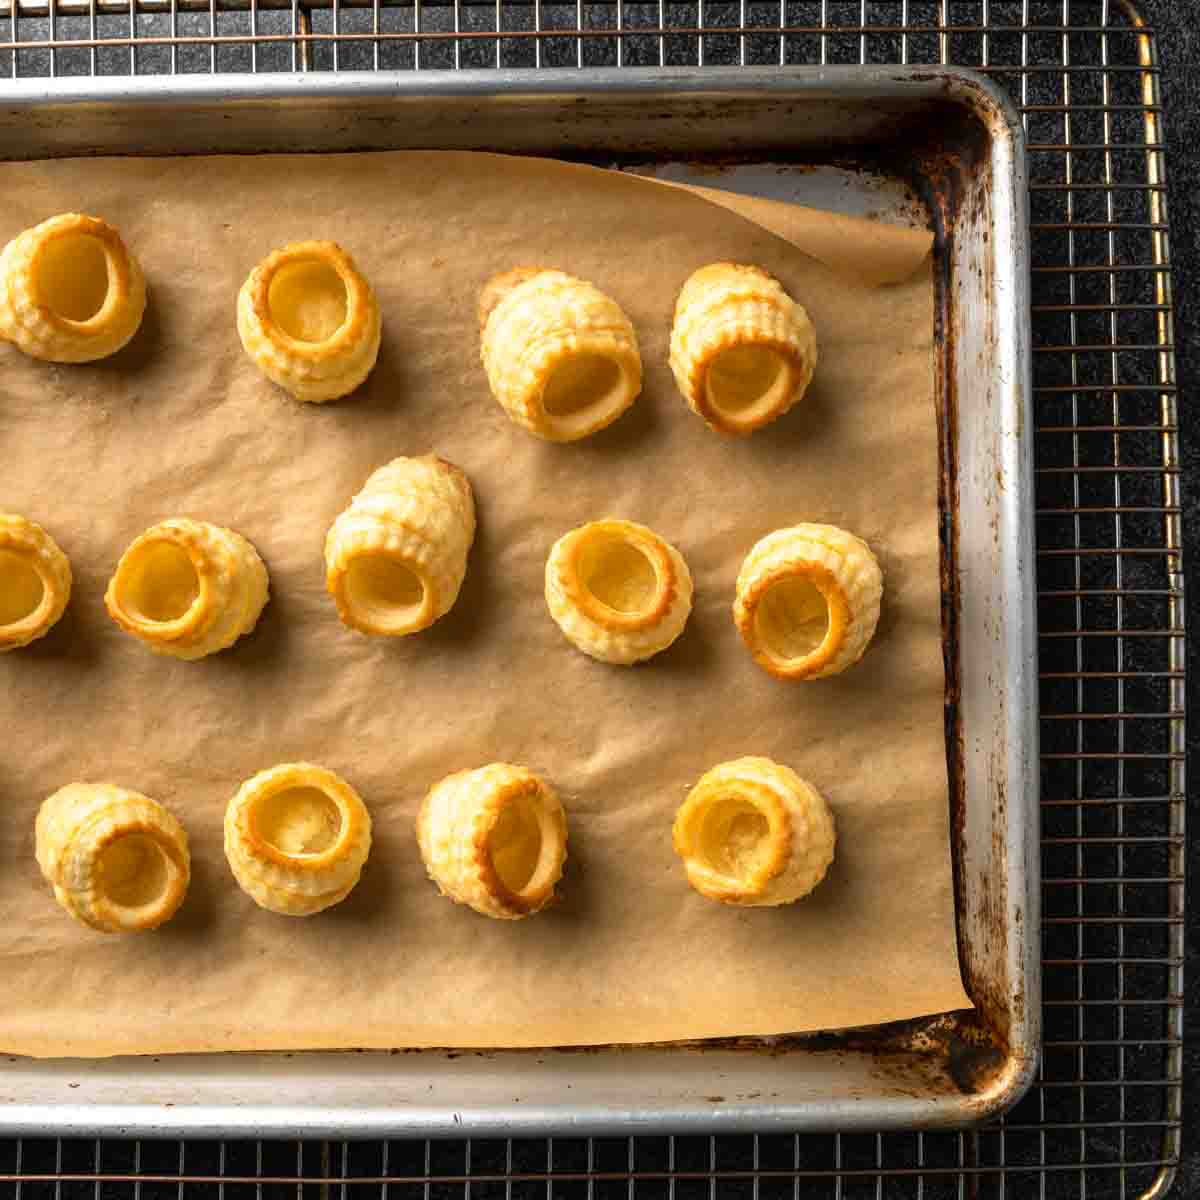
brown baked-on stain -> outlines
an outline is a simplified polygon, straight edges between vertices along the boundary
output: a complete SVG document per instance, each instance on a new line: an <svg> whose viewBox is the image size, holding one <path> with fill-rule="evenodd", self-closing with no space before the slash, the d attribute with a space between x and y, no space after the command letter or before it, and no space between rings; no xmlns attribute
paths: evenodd
<svg viewBox="0 0 1200 1200"><path fill-rule="evenodd" d="M987 138L981 128L967 135L928 123L921 129L925 143L918 157L891 161L886 166L905 179L924 202L935 234L931 251L935 288L934 323L934 400L939 433L938 487L943 661L945 681L944 727L950 811L952 880L956 921L956 939L964 986L974 1002L979 1004L984 983L970 970L973 958L966 940L965 901L968 890L962 852L966 832L965 748L960 709L961 697L959 658L961 583L958 561L958 415L953 385L959 348L954 338L956 294L951 279L952 246L965 189L963 181L985 167ZM1005 1036L997 1029L992 1036L1002 1045ZM984 1012L995 1013L995 1004L985 1004Z"/></svg>
<svg viewBox="0 0 1200 1200"><path fill-rule="evenodd" d="M942 514L943 645L946 676L946 741L952 828L952 867L959 954L966 989L978 1009L957 1020L978 1028L987 1038L982 1045L972 1039L947 1049L947 1066L968 1086L980 1089L980 1076L1003 1088L1007 1077L1024 1069L1009 1043L1010 1030L1022 1027L1028 1013L1024 991L1012 988L1012 981L982 968L984 946L1027 935L1023 915L1009 921L1007 879L987 872L967 883L961 852L966 830L963 730L959 713L960 683L958 670L960 583L957 566L958 530L958 425L954 381L961 349L954 340L960 298L951 278L952 247L963 226L982 229L986 243L992 185L988 133L984 119L961 110L948 116L944 108L913 119L904 159L887 147L883 167L903 178L924 201L934 230L935 314L935 399L941 437L938 505ZM1009 799L1000 751L994 749L988 764L986 796L992 837L991 859L1004 862L1004 826ZM990 244L970 265L985 282L993 266ZM984 345L993 346L996 335L993 312L985 313ZM1007 487L999 462L985 464L997 490ZM974 894L976 910L967 913L965 896ZM929 71L928 80L945 83L938 71ZM977 942L967 943L968 920Z"/></svg>
<svg viewBox="0 0 1200 1200"><path fill-rule="evenodd" d="M976 1010L968 1009L848 1030L762 1037L740 1037L639 1044L614 1043L594 1045L546 1047L539 1051L539 1062L550 1056L593 1055L653 1050L698 1054L733 1052L779 1058L793 1054L866 1055L876 1060L882 1076L881 1087L885 1093L927 1100L932 1095L962 1095L975 1098L985 1107L1011 1065L1007 1049L998 1043L991 1029ZM438 1053L451 1060L463 1057L491 1058L512 1054L514 1050L431 1048L427 1050L400 1050L401 1053ZM760 1100L764 1093L756 1091L733 1097L733 1102ZM702 1097L708 1103L730 1103L725 1094Z"/></svg>

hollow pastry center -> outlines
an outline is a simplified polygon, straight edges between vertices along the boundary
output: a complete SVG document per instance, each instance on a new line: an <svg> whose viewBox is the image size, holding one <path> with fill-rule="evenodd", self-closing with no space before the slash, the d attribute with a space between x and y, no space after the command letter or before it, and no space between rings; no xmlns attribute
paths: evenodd
<svg viewBox="0 0 1200 1200"><path fill-rule="evenodd" d="M812 654L822 645L829 631L830 621L828 603L822 592L807 578L796 576L779 581L768 589L760 602L756 616L756 630L760 644L781 659L800 659Z"/></svg>
<svg viewBox="0 0 1200 1200"><path fill-rule="evenodd" d="M530 795L520 795L510 800L502 810L488 837L488 848L493 867L505 888L518 895L532 880L540 860L542 848L542 833L538 806Z"/></svg>
<svg viewBox="0 0 1200 1200"><path fill-rule="evenodd" d="M340 274L329 264L317 258L288 264L280 268L271 279L268 296L269 310L276 325L292 338L306 343L321 343L332 337L345 322L349 304L346 286Z"/></svg>
<svg viewBox="0 0 1200 1200"><path fill-rule="evenodd" d="M735 879L743 879L754 872L766 847L769 830L769 821L756 806L742 796L734 794L717 798L702 808L694 841L694 851L704 864L719 875Z"/></svg>
<svg viewBox="0 0 1200 1200"><path fill-rule="evenodd" d="M142 908L160 899L167 890L172 872L172 866L164 849L155 839L143 834L130 834L113 841L102 851L98 863L100 889L112 904L125 908Z"/></svg>
<svg viewBox="0 0 1200 1200"><path fill-rule="evenodd" d="M566 356L553 368L543 390L542 399L543 408L548 416L569 422L572 418L580 420L622 399L622 373L617 363L610 358L594 353L584 352Z"/></svg>
<svg viewBox="0 0 1200 1200"><path fill-rule="evenodd" d="M0 626L8 626L23 620L35 612L41 604L44 593L44 584L38 573L24 556L8 551L0 551Z"/></svg>
<svg viewBox="0 0 1200 1200"><path fill-rule="evenodd" d="M265 796L255 803L252 814L253 825L260 839L287 856L316 855L328 850L337 840L342 828L342 814L335 800L316 787L299 786L283 789Z"/></svg>
<svg viewBox="0 0 1200 1200"><path fill-rule="evenodd" d="M706 379L707 398L712 408L733 417L748 417L758 410L774 407L790 384L791 370L788 361L769 347L746 345L730 347L716 355L709 367Z"/></svg>
<svg viewBox="0 0 1200 1200"><path fill-rule="evenodd" d="M109 290L108 259L103 244L92 236L77 234L52 239L43 246L36 258L36 283L43 303L57 316L76 322L85 322L101 310Z"/></svg>
<svg viewBox="0 0 1200 1200"><path fill-rule="evenodd" d="M172 541L155 541L147 544L124 563L118 576L117 589L121 605L132 618L151 623L168 623L183 617L191 608L199 595L200 583L195 566L186 551Z"/></svg>
<svg viewBox="0 0 1200 1200"><path fill-rule="evenodd" d="M346 572L344 595L348 607L375 626L382 628L403 628L417 618L425 603L425 587L418 575L403 562L384 554L369 554L352 558Z"/></svg>
<svg viewBox="0 0 1200 1200"><path fill-rule="evenodd" d="M651 606L657 591L657 575L653 564L642 549L616 534L600 533L588 537L578 557L579 582L598 600L609 608L622 613L640 613Z"/></svg>

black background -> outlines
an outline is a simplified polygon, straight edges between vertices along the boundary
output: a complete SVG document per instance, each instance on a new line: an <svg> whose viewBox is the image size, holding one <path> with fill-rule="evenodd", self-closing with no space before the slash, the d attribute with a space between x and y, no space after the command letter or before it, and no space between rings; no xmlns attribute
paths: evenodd
<svg viewBox="0 0 1200 1200"><path fill-rule="evenodd" d="M1157 34L1167 151L1168 195L1175 302L1180 434L1183 474L1185 568L1191 596L1200 520L1200 437L1190 404L1200 373L1200 5L1193 0L1141 0L1140 9ZM1187 868L1192 881L1187 928L1187 989L1184 1108L1184 1155L1172 1197L1200 1197L1200 1087L1192 1086L1200 1070L1200 907L1196 893L1200 875L1200 838L1193 838ZM61 1150L30 1144L21 1162L24 1170L94 1171L95 1151L92 1143L64 1143ZM186 1169L221 1171L216 1147L198 1148ZM1047 1195L1077 1195L1078 1177L1073 1173L1047 1179ZM303 1150L304 1173L340 1172L339 1161L323 1164L314 1146ZM132 1147L112 1145L102 1153L106 1171L132 1162ZM1089 1196L1121 1195L1116 1176L1110 1173L1089 1187ZM160 1171L178 1171L177 1151L165 1145L152 1155ZM139 51L140 70L168 69L159 51ZM1196 722L1188 738L1188 766L1195 771L1200 740L1200 722ZM14 1144L0 1142L0 1171L12 1170L16 1164ZM127 52L113 52L110 62L100 61L101 70L127 71ZM206 32L206 18L183 18L180 32ZM294 1145L275 1167L290 1174L298 1168ZM462 1159L451 1157L433 1163L433 1171L462 1169ZM223 1164L227 1173L256 1172L254 1156L235 1168L229 1161ZM748 1185L726 1184L718 1187L719 1195L749 1195ZM617 1146L602 1164L607 1169L625 1169ZM69 74L86 72L85 56L78 51L78 69L65 60L60 69ZM1195 681L1198 664L1193 638L1189 641L1189 678ZM53 1187L24 1187L23 1196L53 1195ZM1189 822L1200 829L1200 808L1189 800ZM220 64L227 69L249 67L244 55ZM830 61L857 61L835 47ZM735 1162L738 1156L731 1142L730 1157L718 1152L717 1161ZM92 1185L77 1185L70 1194L91 1195ZM422 1164L405 1154L406 1170L421 1169ZM545 1164L534 1151L529 1162L531 1170ZM313 65L333 65L322 60L329 50L320 50ZM1074 1L1073 16L1078 20L1085 5ZM22 36L39 36L31 21ZM1189 602L1189 627L1199 614ZM657 1153L650 1156L638 1166L656 1165ZM1128 942L1127 953L1137 954L1136 942ZM122 34L127 26L99 32ZM144 1195L159 1194L160 1189L146 1188ZM163 1195L174 1195L174 1187L160 1190ZM195 50L206 62L208 50ZM152 1169L144 1156L140 1169ZM984 1182L982 1195L994 1194ZM882 1195L892 1194L886 1183ZM6 29L0 22L0 41ZM1127 749L1138 749L1135 739Z"/></svg>
<svg viewBox="0 0 1200 1200"><path fill-rule="evenodd" d="M1187 624L1192 633L1188 641L1189 709L1196 698L1197 657L1195 631L1200 615L1195 588L1200 510L1200 430L1190 403L1200 377L1200 6L1190 0L1143 0L1142 10L1156 31L1161 65L1166 138L1176 325L1184 516L1185 570L1189 595ZM1189 892L1187 936L1184 1092L1184 1156L1173 1196L1200 1197L1200 1071L1200 909L1194 882L1200 878L1200 840L1194 832L1200 813L1194 784L1189 788L1188 819L1192 829L1188 857ZM1200 723L1192 719L1187 739L1189 779L1197 779Z"/></svg>

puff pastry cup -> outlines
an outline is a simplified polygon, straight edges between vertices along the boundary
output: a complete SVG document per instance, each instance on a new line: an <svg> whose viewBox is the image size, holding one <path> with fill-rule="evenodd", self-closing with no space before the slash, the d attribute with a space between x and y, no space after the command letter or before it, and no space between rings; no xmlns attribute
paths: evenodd
<svg viewBox="0 0 1200 1200"><path fill-rule="evenodd" d="M139 329L147 299L142 269L126 248L117 230L97 217L65 212L19 234L0 251L0 336L36 359L60 363L83 363L105 358L122 348Z"/></svg>
<svg viewBox="0 0 1200 1200"><path fill-rule="evenodd" d="M775 279L756 266L717 262L699 269L686 281L678 297L670 341L669 362L679 389L689 406L715 431L732 435L745 435L780 417L802 397L812 377L817 359L816 333L805 310L790 297Z"/></svg>
<svg viewBox="0 0 1200 1200"><path fill-rule="evenodd" d="M105 592L105 605L111 617L121 627L157 653L193 660L227 648L254 628L268 597L268 572L252 543L235 531L202 521L176 517L152 526L135 539L122 556Z"/></svg>
<svg viewBox="0 0 1200 1200"><path fill-rule="evenodd" d="M632 404L642 388L642 366L635 330L618 304L592 284L558 270L526 266L498 275L486 284L480 297L481 357L492 392L512 420L538 436L558 443L585 438L612 423Z"/></svg>
<svg viewBox="0 0 1200 1200"><path fill-rule="evenodd" d="M834 855L835 831L831 810L817 789L789 768L764 757L745 757L718 764L702 776L677 812L673 828L673 846L682 859L690 886L705 896L728 904L748 906L772 906L795 902L812 891L825 875Z"/></svg>
<svg viewBox="0 0 1200 1200"><path fill-rule="evenodd" d="M227 807L224 824L224 843L227 860L238 885L262 908L286 916L308 916L342 902L357 884L371 847L371 817L357 791L331 770L308 763L286 763L263 771L244 782Z"/></svg>
<svg viewBox="0 0 1200 1200"><path fill-rule="evenodd" d="M428 873L443 894L488 917L513 920L534 914L553 902L566 857L567 826L565 813L555 790L528 768L497 762L481 768L452 774L430 789L419 810L416 827L420 851Z"/></svg>
<svg viewBox="0 0 1200 1200"><path fill-rule="evenodd" d="M582 525L562 536L552 547L545 568L545 599L551 615L569 641L590 657L612 664L629 665L648 658L667 648L682 632L692 607L693 583L687 564L677 549L647 527L627 520L605 519Z"/></svg>
<svg viewBox="0 0 1200 1200"><path fill-rule="evenodd" d="M860 659L874 635L878 623L883 585L879 564L865 541L835 526L806 523L774 531L756 543L743 562L737 580L733 613L735 624L757 663L777 678L792 680L813 679L840 673Z"/></svg>
<svg viewBox="0 0 1200 1200"><path fill-rule="evenodd" d="M43 802L35 822L36 859L59 904L74 918L98 931L116 933L153 929L170 919L184 900L190 882L190 857L186 833L176 818L159 803L142 794L112 784L76 782L63 787Z"/></svg>
<svg viewBox="0 0 1200 1200"><path fill-rule="evenodd" d="M325 544L326 582L344 624L366 634L402 636L423 630L450 610L460 591L475 530L475 508L470 482L460 469L434 455L411 458L402 456L375 470L328 532Z"/></svg>
<svg viewBox="0 0 1200 1200"><path fill-rule="evenodd" d="M63 615L69 599L72 586L72 572L68 559L48 532L36 523L20 515L0 512L0 652L22 647L45 635Z"/></svg>
<svg viewBox="0 0 1200 1200"><path fill-rule="evenodd" d="M272 252L252 270L237 296L237 327L245 351L264 374L298 400L318 403L348 395L365 380L376 363L381 337L381 314L373 291L350 257L336 242L307 241L289 244Z"/></svg>

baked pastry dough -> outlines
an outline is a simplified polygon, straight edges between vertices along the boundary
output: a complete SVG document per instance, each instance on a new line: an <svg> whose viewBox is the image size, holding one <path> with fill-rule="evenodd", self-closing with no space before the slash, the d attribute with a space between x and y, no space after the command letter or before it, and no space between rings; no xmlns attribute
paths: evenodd
<svg viewBox="0 0 1200 1200"><path fill-rule="evenodd" d="M863 540L835 526L806 523L775 531L759 541L745 558L737 579L733 618L756 662L773 675L785 679L809 679L838 674L859 660L873 636L878 622L882 592L882 574L873 553Z"/></svg>
<svg viewBox="0 0 1200 1200"><path fill-rule="evenodd" d="M589 283L554 269L518 268L492 278L481 293L482 360L493 394L513 420L540 437L557 442L577 441L611 424L631 405L641 390L642 368L636 335L628 318L616 302Z"/></svg>
<svg viewBox="0 0 1200 1200"><path fill-rule="evenodd" d="M282 915L303 916L314 914L341 902L357 884L371 847L371 818L361 798L351 786L331 770L307 763L291 763L274 766L247 780L228 804L224 824L225 855L238 885L262 908Z"/></svg>
<svg viewBox="0 0 1200 1200"><path fill-rule="evenodd" d="M105 592L105 605L113 620L156 652L184 659L197 659L231 646L239 637L252 631L268 598L268 573L252 543L235 531L205 522L176 517L153 526L140 535L123 554Z"/></svg>
<svg viewBox="0 0 1200 1200"><path fill-rule="evenodd" d="M434 455L398 458L375 470L329 531L325 542L326 582L344 624L365 633L394 636L412 634L429 626L453 607L465 575L467 558L475 533L475 508L470 484L462 470Z"/></svg>
<svg viewBox="0 0 1200 1200"><path fill-rule="evenodd" d="M824 876L834 856L835 832L832 814L820 793L791 769L764 757L744 757L717 765L702 776L679 809L673 827L674 848L683 860L689 884L704 896L730 904L750 906L773 906L792 902L810 893Z"/></svg>
<svg viewBox="0 0 1200 1200"><path fill-rule="evenodd" d="M690 571L678 550L645 526L625 520L607 519L584 524L563 536L553 545L545 568L545 597L550 613L568 640L590 657L609 663L627 665L649 658L667 648L681 634L691 611L693 587Z"/></svg>
<svg viewBox="0 0 1200 1200"><path fill-rule="evenodd" d="M190 882L190 858L186 833L176 818L160 804L142 794L111 784L69 783L43 802L35 822L36 859L58 902L76 919L101 932L125 932L153 929L170 919L182 903Z"/></svg>
<svg viewBox="0 0 1200 1200"><path fill-rule="evenodd" d="M72 586L72 572L68 559L48 532L37 524L20 515L0 512L0 652L21 647L45 635L62 616L68 602Z"/></svg>
<svg viewBox="0 0 1200 1200"><path fill-rule="evenodd" d="M746 435L781 416L801 398L810 382L817 360L816 334L805 310L791 298L774 278L758 267L718 262L697 270L684 284L677 301L671 335L669 362L681 392L690 407L719 433Z"/></svg>
<svg viewBox="0 0 1200 1200"><path fill-rule="evenodd" d="M59 363L83 363L105 358L123 347L139 329L146 303L145 281L138 263L128 251L116 229L97 217L65 212L19 234L0 251L0 335L34 358Z"/></svg>
<svg viewBox="0 0 1200 1200"><path fill-rule="evenodd" d="M304 241L275 250L254 268L238 293L237 328L247 354L267 377L301 401L324 402L348 395L364 381L376 363L381 337L381 314L372 288L349 256L338 244L326 241Z"/></svg>
<svg viewBox="0 0 1200 1200"><path fill-rule="evenodd" d="M527 768L495 762L482 768L454 773L433 787L422 803L417 818L417 838L426 869L442 893L484 915L500 919L518 919L536 913L553 901L566 857L567 822L561 803L552 786Z"/></svg>

